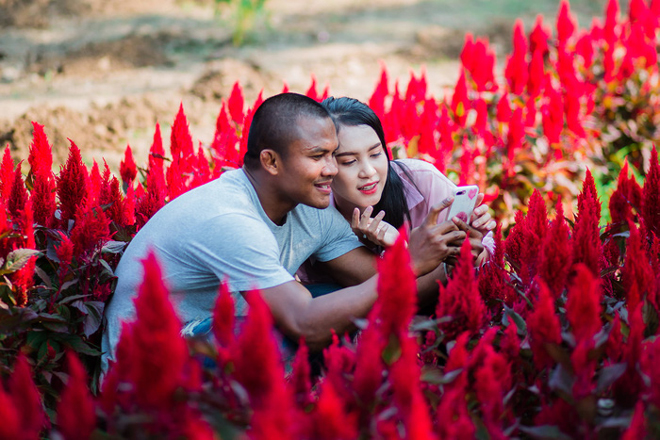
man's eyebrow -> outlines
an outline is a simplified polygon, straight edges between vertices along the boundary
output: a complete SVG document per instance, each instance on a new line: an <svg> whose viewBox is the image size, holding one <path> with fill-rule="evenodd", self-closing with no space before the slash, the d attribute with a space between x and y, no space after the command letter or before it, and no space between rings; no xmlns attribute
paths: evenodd
<svg viewBox="0 0 660 440"><path fill-rule="evenodd" d="M315 146L308 149L307 148L307 153L310 154L318 154L323 153L330 152L330 149L320 146Z"/></svg>
<svg viewBox="0 0 660 440"><path fill-rule="evenodd" d="M339 157L351 155L355 155L357 154L356 152L346 151L344 152L343 152L335 154L335 157ZM379 142L369 147L367 151L369 152L377 148L382 146L383 145Z"/></svg>

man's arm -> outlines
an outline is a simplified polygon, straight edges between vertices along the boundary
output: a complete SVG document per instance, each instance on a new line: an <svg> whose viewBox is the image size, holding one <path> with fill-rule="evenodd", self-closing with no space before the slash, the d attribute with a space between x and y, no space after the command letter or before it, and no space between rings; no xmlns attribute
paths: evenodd
<svg viewBox="0 0 660 440"><path fill-rule="evenodd" d="M361 284L346 288L315 298L300 283L293 281L261 290L263 298L268 305L273 315L275 323L284 334L297 341L300 337L304 338L311 351L319 351L326 347L330 344L333 330L339 335L356 330L353 322L355 318L365 318L376 300L377 274Z"/></svg>

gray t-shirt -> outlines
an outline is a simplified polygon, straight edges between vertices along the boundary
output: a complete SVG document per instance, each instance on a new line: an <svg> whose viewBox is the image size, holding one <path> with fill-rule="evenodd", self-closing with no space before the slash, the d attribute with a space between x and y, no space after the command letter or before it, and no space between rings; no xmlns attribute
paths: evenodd
<svg viewBox="0 0 660 440"><path fill-rule="evenodd" d="M269 288L291 281L299 266L311 256L320 261L332 260L360 246L348 223L334 208L318 209L300 204L289 212L283 225L279 226L270 220L263 209L253 186L242 169L223 173L218 179L183 194L159 210L136 235L127 248L117 268L118 283L116 290L105 311L106 324L102 344L104 355L102 361L103 370L107 369L107 358L113 359L121 328L121 322L134 317L134 297L143 277L143 267L140 261L150 248L154 250L162 268L164 281L170 290L173 302L183 323L211 316L221 279L227 280L236 305L236 315L240 316L246 314L247 304L239 292L257 288Z"/></svg>

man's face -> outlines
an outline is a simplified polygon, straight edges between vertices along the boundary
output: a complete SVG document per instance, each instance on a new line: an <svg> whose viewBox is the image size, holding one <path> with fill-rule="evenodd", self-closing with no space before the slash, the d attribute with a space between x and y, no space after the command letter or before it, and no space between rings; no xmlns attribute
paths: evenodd
<svg viewBox="0 0 660 440"><path fill-rule="evenodd" d="M297 121L298 139L288 146L286 153L282 157L281 192L284 197L296 204L300 203L317 208L325 208L329 205L331 190L330 185L338 170L333 153L337 149L338 143L335 126L330 118L308 117L302 117Z"/></svg>

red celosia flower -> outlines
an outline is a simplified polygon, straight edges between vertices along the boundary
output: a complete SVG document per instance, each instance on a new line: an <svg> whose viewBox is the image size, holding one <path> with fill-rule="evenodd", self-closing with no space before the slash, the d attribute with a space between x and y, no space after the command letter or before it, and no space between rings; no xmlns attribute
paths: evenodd
<svg viewBox="0 0 660 440"><path fill-rule="evenodd" d="M189 170L183 165L187 163L187 159L193 154L193 144L187 120L182 103L181 102L179 109L172 126L170 140L171 142L170 147L173 163L179 163L185 171Z"/></svg>
<svg viewBox="0 0 660 440"><path fill-rule="evenodd" d="M100 207L91 207L87 201L83 201L80 210L76 212L74 226L71 231L71 239L74 244L74 254L79 257L85 253L91 252L100 247L110 239L110 231L109 227L110 221Z"/></svg>
<svg viewBox="0 0 660 440"><path fill-rule="evenodd" d="M510 387L510 368L508 363L502 355L494 351L491 345L485 348L485 355L481 364L475 371L475 383L474 385L483 416L483 421L491 438L498 439L505 439L506 437L502 431L501 420L503 420L504 407L503 400Z"/></svg>
<svg viewBox="0 0 660 440"><path fill-rule="evenodd" d="M315 408L311 414L305 438L324 440L350 440L358 438L357 413L351 412L347 412L345 403L342 399L331 381L324 381L320 388L319 398Z"/></svg>
<svg viewBox="0 0 660 440"><path fill-rule="evenodd" d="M544 26L543 25L543 15L538 14L536 18L535 24L533 29L529 37L529 47L530 53L540 52L543 57L548 51L548 41L551 36L551 31Z"/></svg>
<svg viewBox="0 0 660 440"><path fill-rule="evenodd" d="M606 355L609 360L614 363L620 362L624 354L623 337L621 329L621 320L618 311L617 311L614 318L611 323L611 328L606 345Z"/></svg>
<svg viewBox="0 0 660 440"><path fill-rule="evenodd" d="M138 402L146 407L157 408L170 408L174 391L180 386L183 371L188 358L186 343L180 335L181 324L169 299L168 289L164 284L161 269L154 253L150 251L144 261L144 277L138 291L138 296L134 299L136 319L129 334L122 333L121 339L130 336L132 348L130 358L124 361L130 362L130 378L135 387L135 397ZM118 363L122 361L118 356Z"/></svg>
<svg viewBox="0 0 660 440"><path fill-rule="evenodd" d="M649 385L646 392L648 401L657 408L660 408L660 368L657 367L660 363L660 337L646 343L642 352L641 369L644 374L649 378Z"/></svg>
<svg viewBox="0 0 660 440"><path fill-rule="evenodd" d="M75 353L71 351L67 353L67 359L69 379L65 389L61 393L60 400L57 406L57 420L58 430L66 440L87 440L96 426L95 404L87 385L87 373Z"/></svg>
<svg viewBox="0 0 660 440"><path fill-rule="evenodd" d="M568 40L574 33L576 28L575 19L570 12L570 6L567 0L561 0L560 6L557 18L557 39L560 46L565 45Z"/></svg>
<svg viewBox="0 0 660 440"><path fill-rule="evenodd" d="M4 386L0 382L0 419L3 423L0 423L0 438L7 439L13 439L24 438L29 439L29 436L22 437L23 434L21 424L21 415L18 409L14 403L11 395L5 392ZM36 439L39 438L38 433L34 433L32 438Z"/></svg>
<svg viewBox="0 0 660 440"><path fill-rule="evenodd" d="M32 171L35 175L37 174L52 173L53 160L52 153L52 148L44 131L44 126L32 121L33 129L33 138L29 148L29 153L28 162L30 165Z"/></svg>
<svg viewBox="0 0 660 440"><path fill-rule="evenodd" d="M614 44L618 39L618 24L619 4L618 0L609 0L606 7L606 14L604 28L603 26L604 37L610 49L613 48Z"/></svg>
<svg viewBox="0 0 660 440"><path fill-rule="evenodd" d="M563 205L560 200L557 204L557 211L556 216L551 225L546 236L543 240L542 249L538 263L538 274L547 284L554 297L558 298L562 291L570 271L572 259L571 243L569 239L569 228L564 218L563 209Z"/></svg>
<svg viewBox="0 0 660 440"><path fill-rule="evenodd" d="M589 353L593 346L593 341L585 340L580 340L576 348L571 355L571 363L575 379L572 390L573 398L579 401L591 395L596 386L593 380L597 364L596 360L589 357Z"/></svg>
<svg viewBox="0 0 660 440"><path fill-rule="evenodd" d="M497 91L498 87L494 77L495 61L495 53L489 46L487 39L478 38L474 44L473 53L473 59L479 61L474 63L470 72L475 83L476 89L479 92L488 91L493 93Z"/></svg>
<svg viewBox="0 0 660 440"><path fill-rule="evenodd" d="M601 330L602 324L600 316L602 295L600 291L599 280L593 275L588 267L579 263L575 267L575 275L569 288L566 306L566 316L572 329L572 332L578 342L587 340L591 340L596 333Z"/></svg>
<svg viewBox="0 0 660 440"><path fill-rule="evenodd" d="M474 38L472 32L466 32L464 39L464 45L459 57L460 60L463 66L467 71L472 72L474 65L475 58L474 57Z"/></svg>
<svg viewBox="0 0 660 440"><path fill-rule="evenodd" d="M583 33L576 45L576 50L577 54L581 56L583 60L583 65L586 69L590 68L593 62L594 50L593 51L592 36L588 33Z"/></svg>
<svg viewBox="0 0 660 440"><path fill-rule="evenodd" d="M12 274L11 278L15 288L16 295L15 299L18 306L22 306L28 303L28 293L34 285L35 268L36 260L36 256L32 256L22 268ZM16 220L20 227L21 232L25 238L20 246L29 249L36 249L33 226L32 202L28 199L24 207L19 212L19 216Z"/></svg>
<svg viewBox="0 0 660 440"><path fill-rule="evenodd" d="M381 71L379 81L376 86L373 93L368 102L369 107L376 113L381 120L384 120L385 114L385 98L389 95L388 74L385 64L381 62Z"/></svg>
<svg viewBox="0 0 660 440"><path fill-rule="evenodd" d="M520 350L520 346L521 342L518 336L517 326L513 320L509 320L509 326L504 329L502 337L500 343L500 348L501 352L505 354L509 362L515 362L519 361L518 357Z"/></svg>
<svg viewBox="0 0 660 440"><path fill-rule="evenodd" d="M258 291L250 291L245 294L246 300L250 306L247 317L232 348L231 358L234 362L234 375L236 379L246 390L249 396L251 405L255 411L251 421L252 429L250 434L252 438L264 439L268 438L279 439L290 438L291 430L291 419L293 404L292 397L285 385L284 379L284 371L279 351L273 333L273 320L269 309ZM257 364L261 368L253 368ZM244 347L251 347L247 351Z"/></svg>
<svg viewBox="0 0 660 440"><path fill-rule="evenodd" d="M7 208L10 214L14 218L15 222L20 217L20 213L24 208L29 196L21 173L21 162L17 166L14 172L14 176L9 197L7 201Z"/></svg>
<svg viewBox="0 0 660 440"><path fill-rule="evenodd" d="M323 355L325 367L325 380L332 381L335 391L339 393L343 400L352 398L353 390L348 388L348 382L343 378L347 374L351 374L355 367L356 357L356 353L345 345L340 345L338 336L333 332L331 345L323 350Z"/></svg>
<svg viewBox="0 0 660 440"><path fill-rule="evenodd" d="M644 388L642 377L639 373L639 364L642 354L642 344L644 337L645 326L642 314L642 304L638 303L634 309L629 308L629 313L628 317L630 330L625 344L621 344L616 351L621 353L621 361L626 362L627 366L625 373L613 384L613 395L619 403L625 406L631 406L640 399L640 394ZM610 339L607 344L614 343L614 339ZM615 351L607 346L609 352Z"/></svg>
<svg viewBox="0 0 660 440"><path fill-rule="evenodd" d="M508 97L508 94L504 94L499 100L497 104L497 121L503 123L509 123L511 116L511 110Z"/></svg>
<svg viewBox="0 0 660 440"><path fill-rule="evenodd" d="M456 338L456 342L449 352L449 356L445 365L445 372L450 372L460 368L466 368L469 355L469 351L467 350L467 346L470 336L468 331L462 333Z"/></svg>
<svg viewBox="0 0 660 440"><path fill-rule="evenodd" d="M392 386L394 403L401 415L405 432L404 438L423 440L428 439L434 439L428 408L420 387L419 379L421 372L417 360L418 345L411 337L401 337L401 354L398 360L391 366L390 379Z"/></svg>
<svg viewBox="0 0 660 440"><path fill-rule="evenodd" d="M554 88L548 80L546 83L545 93L547 101L541 108L542 116L542 121L543 131L550 144L558 144L560 141L560 136L563 130L564 124L564 105L562 96L560 92Z"/></svg>
<svg viewBox="0 0 660 440"><path fill-rule="evenodd" d="M14 163L10 153L10 148L7 146L4 151L3 156L2 162L0 166L0 193L2 200L9 200L13 184L14 174Z"/></svg>
<svg viewBox="0 0 660 440"><path fill-rule="evenodd" d="M73 258L74 246L73 242L69 238L68 236L61 231L57 231L60 237L59 243L54 246L57 258L58 258L60 267L57 273L68 271L68 267L71 263ZM64 275L59 275L62 277Z"/></svg>
<svg viewBox="0 0 660 440"><path fill-rule="evenodd" d="M60 225L65 230L69 230L69 220L73 220L79 208L83 203L83 199L87 197L87 182L88 178L86 166L83 164L80 151L74 142L70 140L71 146L66 164L61 169L57 181L57 194L60 204Z"/></svg>
<svg viewBox="0 0 660 440"><path fill-rule="evenodd" d="M55 215L56 208L55 193L56 190L54 174L50 170L47 172L41 172L34 175L33 188L30 197L32 201L34 212L34 219L37 224L50 228L55 226L56 222Z"/></svg>
<svg viewBox="0 0 660 440"><path fill-rule="evenodd" d="M647 434L646 423L644 411L644 404L642 400L639 400L636 404L632 420L627 430L623 433L622 440L637 440L646 438Z"/></svg>
<svg viewBox="0 0 660 440"><path fill-rule="evenodd" d="M660 205L657 200L660 200L660 165L658 161L657 149L654 147L652 151L649 172L647 173L643 188L643 192L641 206L641 214L645 224L649 232L653 232L656 236L660 236Z"/></svg>
<svg viewBox="0 0 660 440"><path fill-rule="evenodd" d="M528 67L526 62L527 46L527 41L523 29L522 21L518 19L514 25L513 46L513 52L507 63L505 70L505 76L508 82L511 92L518 95L522 93L528 80Z"/></svg>
<svg viewBox="0 0 660 440"><path fill-rule="evenodd" d="M582 192L578 195L578 214L575 222L574 231L572 239L573 255L573 264L584 263L591 271L593 276L600 277L600 267L602 252L602 245L600 239L600 233L599 224L601 207L596 192L594 179L588 169L584 183Z"/></svg>
<svg viewBox="0 0 660 440"><path fill-rule="evenodd" d="M454 93L452 97L451 107L455 122L464 127L467 116L467 114L471 107L470 101L468 95L467 86L464 69L461 69L460 75L455 87Z"/></svg>
<svg viewBox="0 0 660 440"><path fill-rule="evenodd" d="M444 103L442 106L441 116L439 121L440 143L441 149L440 147L434 156L436 168L442 172L444 172L446 164L445 158L453 152L454 144L453 134L454 132L454 125L452 122L446 105Z"/></svg>
<svg viewBox="0 0 660 440"><path fill-rule="evenodd" d="M213 333L217 344L219 361L222 366L229 360L229 349L234 340L234 331L235 317L234 302L226 282L222 282L220 286L213 313Z"/></svg>
<svg viewBox="0 0 660 440"><path fill-rule="evenodd" d="M243 157L239 157L238 144L239 140L235 125L230 123L229 117L227 111L225 102L223 102L216 121L216 128L214 138L211 147L212 152L216 157L215 162L215 166L220 169L225 166L237 168Z"/></svg>
<svg viewBox="0 0 660 440"><path fill-rule="evenodd" d="M428 99L424 101L424 106L420 122L420 128L418 146L419 154L428 154L432 155L437 149L436 142L436 135L435 135L439 120L438 113L438 106L434 99Z"/></svg>
<svg viewBox="0 0 660 440"><path fill-rule="evenodd" d="M475 427L470 416L467 405L467 398L465 389L461 388L449 388L443 395L438 406L436 424L439 436L442 439L469 440L474 439L475 433Z"/></svg>
<svg viewBox="0 0 660 440"><path fill-rule="evenodd" d="M370 322L377 324L382 335L386 338L392 335L399 337L406 331L416 310L417 296L416 279L412 271L409 253L406 248L407 235L406 230L402 229L399 238L393 246L387 250L383 258L378 261L378 298L369 315Z"/></svg>
<svg viewBox="0 0 660 440"><path fill-rule="evenodd" d="M533 354L534 363L539 370L554 365L554 361L549 355L546 349L546 344L560 344L562 340L561 337L561 325L558 317L555 312L554 299L544 282L540 281L538 295L534 305L534 309L527 318L527 327L530 338L530 343Z"/></svg>
<svg viewBox="0 0 660 440"><path fill-rule="evenodd" d="M399 141L402 136L401 129L401 125L403 105L403 101L400 95L399 88L398 80L396 80L389 111L386 113L383 125L385 134L385 139L388 144L395 141Z"/></svg>
<svg viewBox="0 0 660 440"><path fill-rule="evenodd" d="M501 225L498 225L495 235L495 252L484 267L480 270L478 279L479 283L479 290L485 304L490 308L501 309L501 302L511 306L516 294L510 284L510 279L508 274L504 268L505 266L504 259L505 247L501 235Z"/></svg>
<svg viewBox="0 0 660 440"><path fill-rule="evenodd" d="M304 338L300 338L298 348L292 366L292 371L289 380L292 387L296 403L299 409L306 410L304 409L314 401L311 394L312 389L311 382L311 368L309 362L309 351L305 343Z"/></svg>
<svg viewBox="0 0 660 440"><path fill-rule="evenodd" d="M227 102L229 113L232 119L236 126L240 126L244 121L245 116L244 113L244 106L245 106L242 88L239 81L236 81L233 86L231 91L230 96Z"/></svg>
<svg viewBox="0 0 660 440"><path fill-rule="evenodd" d="M436 310L436 317L450 316L453 321L446 323L440 323L439 327L444 331L448 338L452 339L462 331L467 330L474 332L480 331L486 317L486 310L480 296L475 278L470 244L469 240L465 240L461 248L461 253L452 276L446 287L440 285L439 301Z"/></svg>
<svg viewBox="0 0 660 440"><path fill-rule="evenodd" d="M647 294L651 297L655 297L655 275L651 266L640 235L640 232L632 221L629 223L630 235L627 241L625 262L621 273L621 277L624 288L627 294L627 305L629 311L635 310L637 305ZM634 291L635 295L631 295Z"/></svg>
<svg viewBox="0 0 660 440"><path fill-rule="evenodd" d="M9 393L12 397L13 403L19 415L19 421L21 429L21 435L25 438L36 439L42 428L46 426L47 420L42 407L41 398L38 390L33 381L31 369L24 354L20 354L16 359L13 373L9 376L8 389Z"/></svg>
<svg viewBox="0 0 660 440"><path fill-rule="evenodd" d="M540 93L544 84L545 73L544 66L544 54L539 50L533 53L531 61L529 65L529 72L527 86L527 90L530 97L537 97Z"/></svg>
<svg viewBox="0 0 660 440"><path fill-rule="evenodd" d="M103 183L99 169L98 163L94 159L92 169L89 174L87 189L88 193L87 199L93 204L100 204L99 199Z"/></svg>
<svg viewBox="0 0 660 440"><path fill-rule="evenodd" d="M120 163L120 174L123 182L128 185L132 185L133 180L137 177L137 167L135 163L130 145L128 145L125 151L124 158Z"/></svg>
<svg viewBox="0 0 660 440"><path fill-rule="evenodd" d="M312 74L311 77L311 83L309 87L305 93L306 96L317 101L319 101L319 96L317 90L317 82L316 78L314 74Z"/></svg>
<svg viewBox="0 0 660 440"><path fill-rule="evenodd" d="M382 352L385 346L377 327L370 322L369 327L361 333L360 342L357 347L353 385L353 389L357 395L358 403L364 407L369 407L374 400L376 391L382 384L384 365L382 357Z"/></svg>

